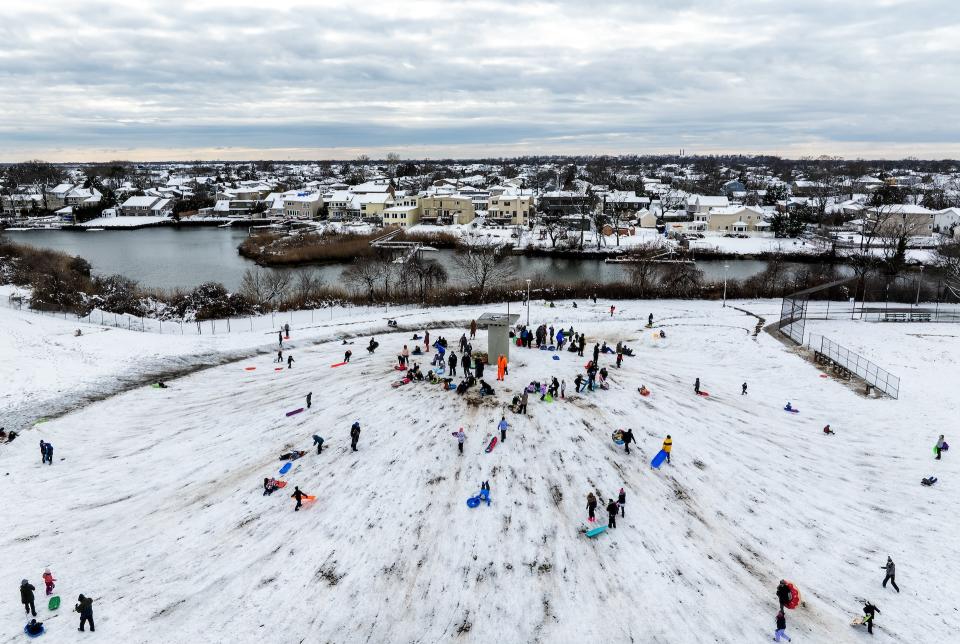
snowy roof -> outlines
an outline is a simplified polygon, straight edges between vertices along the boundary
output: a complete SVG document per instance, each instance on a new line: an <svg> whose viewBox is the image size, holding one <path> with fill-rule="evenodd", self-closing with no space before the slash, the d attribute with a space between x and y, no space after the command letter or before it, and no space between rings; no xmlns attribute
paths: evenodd
<svg viewBox="0 0 960 644"><path fill-rule="evenodd" d="M729 199L725 196L714 196L692 195L688 197L687 205L697 205L703 207L724 207L729 205Z"/></svg>
<svg viewBox="0 0 960 644"><path fill-rule="evenodd" d="M153 205L158 199L156 196L134 196L129 198L121 204L121 208L147 208Z"/></svg>

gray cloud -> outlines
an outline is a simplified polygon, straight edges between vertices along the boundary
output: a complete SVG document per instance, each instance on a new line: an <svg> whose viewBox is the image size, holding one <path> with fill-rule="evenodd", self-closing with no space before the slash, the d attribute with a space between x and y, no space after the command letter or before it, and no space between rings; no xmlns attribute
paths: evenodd
<svg viewBox="0 0 960 644"><path fill-rule="evenodd" d="M264 156L303 158L398 151L410 156L580 152L625 153L661 151L819 153L878 156L958 156L960 145L956 111L960 101L960 23L950 2L732 0L617 2L329 2L309 3L200 0L181 7L160 0L53 2L3 4L0 20L0 160L165 156L238 158Z"/></svg>

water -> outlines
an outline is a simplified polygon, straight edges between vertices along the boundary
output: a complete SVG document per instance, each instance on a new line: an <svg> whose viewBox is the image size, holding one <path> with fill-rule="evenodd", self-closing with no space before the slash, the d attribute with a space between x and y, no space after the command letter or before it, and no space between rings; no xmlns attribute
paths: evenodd
<svg viewBox="0 0 960 644"><path fill-rule="evenodd" d="M236 247L247 237L247 230L239 228L194 227L182 228L164 227L133 230L107 230L96 232L78 232L54 230L9 231L5 234L13 241L82 256L91 263L96 274L122 274L148 287L189 289L206 281L222 282L229 290L237 289L246 270L257 264L239 255ZM514 275L521 279L542 276L555 283L570 283L584 281L602 283L627 280L627 271L624 265L606 263L601 260L590 260L516 256L507 260L514 265ZM728 278L742 279L763 271L768 264L765 260L698 260L697 267L703 270L707 280L723 280L725 264L729 265ZM314 270L330 284L338 284L343 265L327 265L313 267L279 269L287 271ZM452 283L463 282L452 260L453 251L440 251L426 256L441 262L447 268ZM803 265L788 265L795 268Z"/></svg>

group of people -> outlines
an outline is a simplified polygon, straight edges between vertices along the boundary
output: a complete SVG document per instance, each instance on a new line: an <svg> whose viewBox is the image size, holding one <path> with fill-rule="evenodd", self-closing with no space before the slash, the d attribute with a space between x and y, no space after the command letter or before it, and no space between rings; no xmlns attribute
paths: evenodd
<svg viewBox="0 0 960 644"><path fill-rule="evenodd" d="M20 587L21 602L25 609L25 613L33 618L25 626L24 631L31 636L37 636L44 632L43 622L36 621L37 614L34 593L37 588L26 579L22 579ZM80 593L75 608L75 612L79 613L80 621L78 631L85 632L85 626L89 625L90 631L95 633L95 628L93 616L93 600ZM56 580L49 569L45 569L43 576L46 595L49 596L53 594Z"/></svg>
<svg viewBox="0 0 960 644"><path fill-rule="evenodd" d="M617 500L609 498L606 507L608 518L608 529L616 529L616 521L618 514L625 519L625 510L626 496L624 488L620 488ZM587 494L587 503L586 507L588 515L588 523L592 524L596 522L596 511L598 504L598 500L592 491Z"/></svg>

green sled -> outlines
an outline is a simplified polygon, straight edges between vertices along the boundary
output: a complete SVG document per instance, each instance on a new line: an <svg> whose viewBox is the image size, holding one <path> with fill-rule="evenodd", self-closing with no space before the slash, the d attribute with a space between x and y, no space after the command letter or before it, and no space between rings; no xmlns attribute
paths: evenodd
<svg viewBox="0 0 960 644"><path fill-rule="evenodd" d="M60 607L61 600L59 596L54 596L49 599L48 608L50 610L56 610Z"/></svg>

